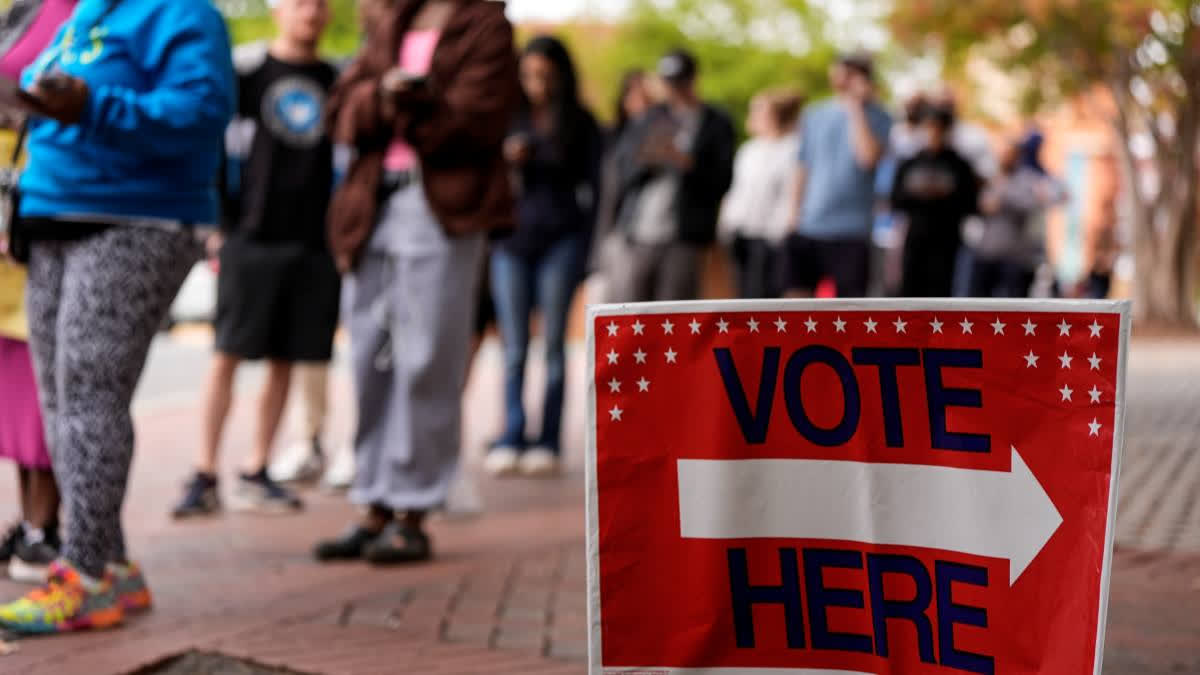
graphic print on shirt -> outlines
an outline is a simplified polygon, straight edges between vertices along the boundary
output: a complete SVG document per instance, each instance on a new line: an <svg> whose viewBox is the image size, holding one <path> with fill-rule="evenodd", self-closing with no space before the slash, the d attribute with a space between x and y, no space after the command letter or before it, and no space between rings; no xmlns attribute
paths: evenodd
<svg viewBox="0 0 1200 675"><path fill-rule="evenodd" d="M311 148L322 141L324 128L324 110L325 94L311 79L293 76L282 78L271 85L264 94L262 101L261 118L269 130L287 144L303 148Z"/></svg>

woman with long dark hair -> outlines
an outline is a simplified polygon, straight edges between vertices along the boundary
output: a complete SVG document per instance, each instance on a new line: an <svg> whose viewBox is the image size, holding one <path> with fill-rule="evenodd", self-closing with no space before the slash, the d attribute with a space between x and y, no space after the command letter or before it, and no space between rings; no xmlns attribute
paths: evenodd
<svg viewBox="0 0 1200 675"><path fill-rule="evenodd" d="M20 633L52 633L117 625L129 611L147 609L151 602L142 574L127 556L120 517L135 443L130 405L152 341L182 283L201 251L197 228L217 223L217 177L223 133L232 116L236 92L228 33L222 16L208 0L81 0L49 47L24 72L21 81L32 116L28 138L28 163L20 181L17 254L29 253L28 303L31 345L48 443L66 508L64 544L60 558L50 566L47 584L17 601L0 607L0 628Z"/></svg>
<svg viewBox="0 0 1200 675"><path fill-rule="evenodd" d="M496 475L517 471L530 476L550 475L558 471L565 374L564 348L567 316L574 293L584 276L587 252L594 220L603 138L595 119L580 101L576 72L567 48L555 37L539 36L527 44L519 63L524 102L505 145L505 157L514 170L518 192L517 226L512 235L497 243L491 260L491 283L505 354L505 429L488 455L485 466ZM541 432L528 444L525 437L526 417L523 402L525 368L530 340L530 317L535 304L540 309L547 373Z"/></svg>

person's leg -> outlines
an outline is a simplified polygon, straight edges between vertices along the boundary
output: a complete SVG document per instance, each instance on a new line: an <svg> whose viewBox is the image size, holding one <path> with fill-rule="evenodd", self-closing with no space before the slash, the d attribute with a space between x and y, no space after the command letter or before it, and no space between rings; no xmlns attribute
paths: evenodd
<svg viewBox="0 0 1200 675"><path fill-rule="evenodd" d="M869 241L830 242L823 248L823 262L821 266L833 276L838 298L861 298L867 296L870 273L871 245Z"/></svg>
<svg viewBox="0 0 1200 675"><path fill-rule="evenodd" d="M296 364L294 368L294 375L300 387L300 421L302 438L311 443L314 452L321 453L320 445L328 410L328 396L329 362L308 362Z"/></svg>
<svg viewBox="0 0 1200 675"><path fill-rule="evenodd" d="M605 262L605 273L609 280L609 301L615 303L642 302L654 299L655 281L655 269L659 263L657 253L661 248L636 244L628 241L623 235L615 234L606 241Z"/></svg>
<svg viewBox="0 0 1200 675"><path fill-rule="evenodd" d="M29 524L33 508L33 492L31 480L31 470L23 466L17 466L18 484L18 492L20 504L22 521Z"/></svg>
<svg viewBox="0 0 1200 675"><path fill-rule="evenodd" d="M23 471L27 474L26 485L22 490L28 495L24 509L25 519L31 526L43 530L49 535L55 532L58 526L58 515L61 499L56 479L52 469L27 469Z"/></svg>
<svg viewBox="0 0 1200 675"><path fill-rule="evenodd" d="M525 372L530 334L530 317L532 309L535 264L500 247L493 251L490 266L492 290L504 353L504 388L505 418L504 429L494 448L495 472L512 470L510 454L524 451L526 418L523 401ZM500 466L502 458L504 466Z"/></svg>
<svg viewBox="0 0 1200 675"><path fill-rule="evenodd" d="M220 445L225 426L233 401L233 388L235 375L241 360L235 355L219 353L214 354L210 367L206 387L204 402L202 442L201 455L197 464L197 470L206 475L215 477L218 471L218 462Z"/></svg>
<svg viewBox="0 0 1200 675"><path fill-rule="evenodd" d="M546 381L542 430L536 445L556 456L560 454L561 440L561 427L566 371L565 345L567 321L571 303L583 274L584 241L580 238L573 237L558 243L545 254L537 269L537 292L546 356ZM546 458L539 458L537 466L528 467L531 473L541 473L553 470Z"/></svg>
<svg viewBox="0 0 1200 675"><path fill-rule="evenodd" d="M65 490L70 493L64 557L84 574L99 578L107 562L124 558L125 547L119 522L134 442L130 404L155 332L199 251L192 234L137 228L116 227L68 247L59 320L58 384L60 405L57 441L60 475Z"/></svg>
<svg viewBox="0 0 1200 675"><path fill-rule="evenodd" d="M292 364L286 361L271 360L266 363L265 379L258 403L257 424L253 452L243 469L248 474L257 474L263 471L268 464L274 443L286 405L291 382Z"/></svg>
<svg viewBox="0 0 1200 675"><path fill-rule="evenodd" d="M821 276L820 260L817 254L817 242L797 234L792 234L783 242L780 279L784 297L793 298L812 298Z"/></svg>
<svg viewBox="0 0 1200 675"><path fill-rule="evenodd" d="M706 251L703 247L678 241L661 248L661 257L656 264L657 281L655 287L653 299L658 301L679 300L691 300L699 298L700 273Z"/></svg>

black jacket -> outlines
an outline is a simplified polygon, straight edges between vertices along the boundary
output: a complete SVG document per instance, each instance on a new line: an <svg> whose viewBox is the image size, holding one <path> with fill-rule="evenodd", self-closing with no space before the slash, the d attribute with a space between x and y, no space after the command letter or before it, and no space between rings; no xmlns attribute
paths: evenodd
<svg viewBox="0 0 1200 675"><path fill-rule="evenodd" d="M629 227L631 214L642 189L649 181L667 171L678 171L680 184L671 210L675 216L679 241L699 245L708 245L715 241L721 201L731 185L735 147L735 132L729 117L715 107L705 104L701 108L700 123L691 147L692 167L686 171L650 164L643 159L641 150L654 140L651 136L670 112L666 106L656 106L623 133L613 151L609 189L615 190L614 220L617 227Z"/></svg>

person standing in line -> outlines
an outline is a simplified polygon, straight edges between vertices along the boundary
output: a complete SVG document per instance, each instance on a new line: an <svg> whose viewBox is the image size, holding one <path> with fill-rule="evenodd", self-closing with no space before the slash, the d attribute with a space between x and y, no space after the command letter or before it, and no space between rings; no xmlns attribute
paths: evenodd
<svg viewBox="0 0 1200 675"><path fill-rule="evenodd" d="M809 106L801 120L799 163L793 194L794 222L797 228L786 243L786 294L793 297L812 297L822 279L831 278L840 297L863 297L867 292L870 273L871 235L875 209L874 187L876 167L886 152L892 124L891 116L876 102L872 59L863 55L842 56L831 68L830 77L835 99Z"/></svg>
<svg viewBox="0 0 1200 675"><path fill-rule="evenodd" d="M17 466L21 519L6 532L0 542L0 564L6 565L11 579L28 583L42 583L61 548L58 517L61 500L46 439L28 342L28 323L24 299L26 273L21 267L3 259L8 236L0 232L0 412L0 456L12 460ZM15 80L49 42L74 8L75 0L44 0L40 2L17 2L10 6L0 22L0 74Z"/></svg>
<svg viewBox="0 0 1200 675"><path fill-rule="evenodd" d="M765 92L752 99L747 120L747 129L751 137L739 149L735 158L733 184L722 207L720 226L722 238L728 242L734 266L735 287L742 298L771 298L780 296L779 246L790 230L791 200L790 188L793 183L795 138L793 134L801 105L800 97L789 92Z"/></svg>
<svg viewBox="0 0 1200 675"><path fill-rule="evenodd" d="M1065 193L1053 179L1022 161L1023 148L1020 142L1014 140L1004 150L1000 158L999 172L983 191L980 204L983 217L983 226L980 236L970 246L968 279L966 292L969 297L1027 298L1034 281L1036 270L1044 256L1044 246L1040 232L1035 231L1035 222L1046 209L1066 199Z"/></svg>
<svg viewBox="0 0 1200 675"><path fill-rule="evenodd" d="M575 292L583 278L595 216L603 142L599 125L580 101L575 67L566 48L556 37L540 36L527 43L520 61L520 75L525 100L504 147L505 157L515 172L518 194L516 231L494 244L491 266L491 284L505 352L505 430L486 458L485 467L496 476L518 471L527 476L551 476L559 470L562 413L566 371L565 345L568 313ZM528 448L525 436L526 417L523 400L526 361L529 349L531 314L536 304L540 311L547 369L541 433Z"/></svg>
<svg viewBox="0 0 1200 675"><path fill-rule="evenodd" d="M901 295L907 297L947 297L951 296L958 251L962 244L962 224L968 216L978 212L980 180L971 165L948 142L954 123L953 111L944 105L927 105L921 115L926 144L923 149L898 167L890 201L893 209L904 216L907 222Z"/></svg>
<svg viewBox="0 0 1200 675"><path fill-rule="evenodd" d="M381 33L341 76L330 105L335 138L359 151L334 197L329 218L329 237L339 268L347 273L347 312L359 415L356 436L357 474L349 497L367 511L344 535L318 543L313 553L320 560L366 559L376 565L427 561L434 552L425 524L428 513L444 506L457 469L461 442L462 398L486 233L513 229L515 212L509 172L501 150L521 96L512 26L504 16L503 4L485 0L398 0Z"/></svg>
<svg viewBox="0 0 1200 675"><path fill-rule="evenodd" d="M325 432L328 415L329 378L330 364L326 363L300 363L295 366L293 376L300 389L299 414L299 439L285 447L270 465L269 476L279 483L306 483L321 477L322 486L331 490L344 490L353 482L354 468L354 454L352 445L347 444L339 446L327 469L321 438ZM394 0L357 0L356 6L364 43L369 43L386 22ZM340 177L347 168L349 148L335 146L334 173Z"/></svg>
<svg viewBox="0 0 1200 675"><path fill-rule="evenodd" d="M270 478L266 467L287 399L293 363L330 361L341 283L325 242L324 220L333 184L332 147L324 127L324 101L337 76L335 69L317 56L318 43L329 18L328 0L275 0L272 8L279 33L267 51L238 64L239 112L226 137L230 188L223 235L216 235L209 248L220 255L216 325L216 351L207 387L202 453L196 471L172 514L177 518L211 515L220 509L217 478L219 446L232 401L234 375L243 360L267 360L267 374L258 408L258 425L252 453L237 480L234 505L236 509L266 513L293 513L303 508L300 499Z"/></svg>
<svg viewBox="0 0 1200 675"><path fill-rule="evenodd" d="M715 242L720 204L732 181L735 133L728 115L700 100L696 87L698 71L696 59L687 51L675 50L662 57L657 72L664 86L665 101L650 109L624 132L613 151L617 186L615 230L619 235L603 254L605 271L611 286L612 302L695 299L699 296L701 271L708 247Z"/></svg>
<svg viewBox="0 0 1200 675"><path fill-rule="evenodd" d="M50 566L47 583L17 601L0 606L0 628L20 634L45 634L118 625L128 612L150 608L151 597L140 569L128 559L120 517L135 443L130 404L153 339L181 285L201 251L196 228L217 223L221 137L234 111L236 94L230 42L224 19L209 0L81 0L53 42L21 76L34 101L26 168L21 177L17 233L29 252L28 308L31 344L48 443L66 509L62 556Z"/></svg>

